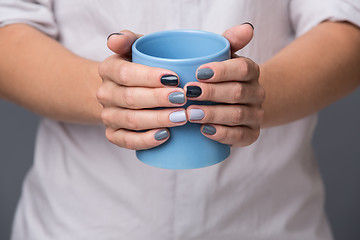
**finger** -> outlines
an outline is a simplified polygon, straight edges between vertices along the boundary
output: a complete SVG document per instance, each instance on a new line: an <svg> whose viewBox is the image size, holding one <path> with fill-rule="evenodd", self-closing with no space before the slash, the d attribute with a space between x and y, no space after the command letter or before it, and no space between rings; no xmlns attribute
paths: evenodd
<svg viewBox="0 0 360 240"><path fill-rule="evenodd" d="M199 101L208 101L224 103L229 103L233 104L237 103L246 104L259 104L263 102L265 97L265 93L263 88L256 82L252 84L241 82L233 82L213 83L191 82L186 84L184 88L186 90L186 94L187 98Z"/></svg>
<svg viewBox="0 0 360 240"><path fill-rule="evenodd" d="M171 127L184 125L187 121L186 111L183 109L173 108L175 109L151 110L135 110L119 108L112 107L108 107L103 109L101 116L102 120L106 126L116 129L141 130L160 128L167 127Z"/></svg>
<svg viewBox="0 0 360 240"><path fill-rule="evenodd" d="M244 125L255 129L259 127L263 118L264 112L260 106L258 107L242 105L203 105L199 106L197 105L193 105L187 108L187 115L190 122L207 123L219 124L223 125L232 126Z"/></svg>
<svg viewBox="0 0 360 240"><path fill-rule="evenodd" d="M260 134L260 129L252 129L245 126L237 126L233 127L211 124L213 125L204 125L200 128L203 135L211 139L219 142L225 144L231 145L237 147L244 147L249 145L255 142L258 138Z"/></svg>
<svg viewBox="0 0 360 240"><path fill-rule="evenodd" d="M109 49L118 54L122 56L125 56L131 53L131 49L132 45L136 39L142 36L143 35L136 34L128 30L124 30L118 33L113 33L108 36L107 41L107 45Z"/></svg>
<svg viewBox="0 0 360 240"><path fill-rule="evenodd" d="M254 32L254 28L252 24L250 23L243 23L245 24L235 26L227 30L223 33L223 36L229 40L231 48L231 52L234 53L239 50L246 46L251 40L253 36Z"/></svg>
<svg viewBox="0 0 360 240"><path fill-rule="evenodd" d="M181 106L186 103L186 99L184 91L182 88L154 88L132 87L124 87L116 84L110 81L106 81L98 90L97 97L100 103L104 106L114 106L132 109L139 109L161 107L168 107Z"/></svg>
<svg viewBox="0 0 360 240"><path fill-rule="evenodd" d="M170 135L168 129L155 129L144 132L135 132L123 129L118 129L106 128L106 136L109 141L121 147L133 150L140 150L152 148L160 145L168 140Z"/></svg>
<svg viewBox="0 0 360 240"><path fill-rule="evenodd" d="M250 81L254 79L258 79L260 72L259 66L249 58L242 57L238 57L221 62L213 62L205 64L201 66L197 69L197 78L199 81L214 82L239 81Z"/></svg>
<svg viewBox="0 0 360 240"><path fill-rule="evenodd" d="M140 64L127 61L117 55L115 55L108 58L102 63L99 66L99 72L100 76L104 79L108 79L115 82L120 85L127 86L152 87L177 86L179 82L179 79L175 72L168 70L160 68L156 68L147 66Z"/></svg>

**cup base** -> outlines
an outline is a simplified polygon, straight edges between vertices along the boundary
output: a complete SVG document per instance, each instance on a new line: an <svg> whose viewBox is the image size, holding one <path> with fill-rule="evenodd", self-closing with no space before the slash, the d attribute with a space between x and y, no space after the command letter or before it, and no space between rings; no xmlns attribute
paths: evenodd
<svg viewBox="0 0 360 240"><path fill-rule="evenodd" d="M223 162L227 157L221 160L211 161L207 161L207 162L200 165L201 164L188 164L190 165L182 164L171 164L163 162L154 161L150 159L144 158L146 159L139 157L139 153L136 153L137 158L142 162L153 167L162 168L162 169L177 170L196 169L207 167Z"/></svg>
<svg viewBox="0 0 360 240"><path fill-rule="evenodd" d="M193 169L205 167L213 165L223 161L230 155L230 146L215 141L203 136L200 132L200 124L188 123L184 127L182 126L170 128L170 139L160 146L146 150L140 150L136 151L137 158L143 162L149 165L161 168L170 169Z"/></svg>

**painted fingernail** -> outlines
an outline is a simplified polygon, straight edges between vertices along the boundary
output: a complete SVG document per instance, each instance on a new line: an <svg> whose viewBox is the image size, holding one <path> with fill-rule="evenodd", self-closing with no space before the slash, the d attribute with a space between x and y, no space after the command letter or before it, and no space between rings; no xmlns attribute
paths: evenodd
<svg viewBox="0 0 360 240"><path fill-rule="evenodd" d="M176 104L180 104L185 103L185 97L184 93L180 92L171 92L173 93L169 94L168 98L170 102Z"/></svg>
<svg viewBox="0 0 360 240"><path fill-rule="evenodd" d="M254 27L253 24L252 24L249 22L245 22L241 25L247 24L251 26L254 31Z"/></svg>
<svg viewBox="0 0 360 240"><path fill-rule="evenodd" d="M197 97L201 95L202 91L202 89L200 87L196 86L187 86L186 95L188 97Z"/></svg>
<svg viewBox="0 0 360 240"><path fill-rule="evenodd" d="M200 120L204 118L205 114L203 110L199 109L191 109L190 112L190 120Z"/></svg>
<svg viewBox="0 0 360 240"><path fill-rule="evenodd" d="M214 74L213 70L209 68L202 68L197 71L197 78L200 80L206 80L211 78Z"/></svg>
<svg viewBox="0 0 360 240"><path fill-rule="evenodd" d="M177 76L175 75L163 75L160 80L161 80L161 83L166 86L177 86L179 81Z"/></svg>
<svg viewBox="0 0 360 240"><path fill-rule="evenodd" d="M123 35L125 34L121 33L117 32L119 33L111 33L107 38L108 41L110 37L114 35Z"/></svg>
<svg viewBox="0 0 360 240"><path fill-rule="evenodd" d="M214 126L209 125L205 125L202 130L202 132L206 134L213 135L216 133L216 128L212 127Z"/></svg>
<svg viewBox="0 0 360 240"><path fill-rule="evenodd" d="M164 129L165 130L161 130L157 132L156 132L154 136L155 140L159 141L165 139L169 136L168 131Z"/></svg>
<svg viewBox="0 0 360 240"><path fill-rule="evenodd" d="M181 110L183 111L178 111L174 112L169 115L169 120L174 123L182 122L186 121L186 115L185 111Z"/></svg>

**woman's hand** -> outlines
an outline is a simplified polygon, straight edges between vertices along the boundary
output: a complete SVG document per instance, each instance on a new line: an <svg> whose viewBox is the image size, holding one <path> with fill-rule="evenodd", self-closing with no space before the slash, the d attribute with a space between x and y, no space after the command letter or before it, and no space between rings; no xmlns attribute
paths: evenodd
<svg viewBox="0 0 360 240"><path fill-rule="evenodd" d="M259 66L248 58L236 57L227 61L210 63L200 66L197 72L197 77L200 82L189 83L182 89L177 87L179 80L175 72L164 69L150 67L130 62L131 46L139 36L129 31L124 31L120 34L111 35L108 40L108 47L117 54L106 59L99 67L99 72L103 82L97 93L98 100L103 106L101 117L106 127L106 137L113 143L121 147L138 150L151 148L163 144L169 137L169 131L165 128L183 125L188 121L203 123L202 132L205 136L220 142L236 146L245 146L254 142L259 135L260 124L263 116L263 111L261 105L264 99L264 91L258 83L259 73ZM230 29L223 34L231 43L232 53L242 48L251 40L253 31L250 25L244 24ZM225 104L206 106L190 105L187 110L181 108L186 102L186 98L202 101L211 101ZM150 109L158 107L180 107L160 110Z"/></svg>
<svg viewBox="0 0 360 240"><path fill-rule="evenodd" d="M191 122L203 123L201 130L204 135L209 138L225 144L229 144L235 146L246 146L251 144L258 139L260 131L260 127L264 114L262 106L265 96L265 92L259 83L259 66L249 58L233 56L232 59L222 62L216 62L205 64L199 67L197 71L197 78L200 82L193 82L189 83L185 86L186 94L189 100L208 101L217 102L226 104L212 105L192 105L187 108L187 114ZM247 45L250 41L253 35L253 28L248 23L231 28L223 34L230 42L233 53Z"/></svg>
<svg viewBox="0 0 360 240"><path fill-rule="evenodd" d="M99 67L99 73L103 82L97 93L97 97L99 101L103 106L101 117L106 127L106 137L113 143L121 147L137 150L151 148L159 145L166 141L169 137L169 131L165 128L183 125L187 122L185 109L181 108L186 102L186 98L183 89L177 87L179 82L178 76L173 72L165 69L148 67L140 64L130 62L129 59L131 55L131 47L133 43L139 36L129 31L122 31L121 34L113 34L108 39L108 47L117 54L106 59ZM149 109L159 107L173 107L168 109L158 110Z"/></svg>

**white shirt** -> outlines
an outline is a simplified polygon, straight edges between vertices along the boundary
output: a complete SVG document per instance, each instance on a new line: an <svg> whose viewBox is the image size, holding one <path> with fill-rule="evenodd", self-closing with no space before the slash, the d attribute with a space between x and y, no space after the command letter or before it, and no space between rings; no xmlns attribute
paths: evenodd
<svg viewBox="0 0 360 240"><path fill-rule="evenodd" d="M331 235L324 213L324 191L313 155L311 140L317 117L313 115L285 125L262 130L259 140L249 147L232 149L231 156L224 162L210 167L193 170L168 170L151 167L137 160L133 151L123 149L109 143L105 137L103 126L74 125L43 119L38 130L34 163L25 180L19 205L16 214L12 236L13 240L85 240L115 239L142 240L197 239L216 240L220 239L271 240L330 240ZM101 61L112 54L106 47L106 38L110 33L125 29L144 34L156 31L184 28L208 30L220 34L226 29L244 22L251 22L255 27L254 39L240 54L251 58L259 64L270 58L282 48L317 24L325 20L339 21L344 19L360 26L360 0L210 0L151 0L109 0L105 1L67 0L0 0L0 26L20 22L29 24L57 39L67 48L85 58Z"/></svg>

